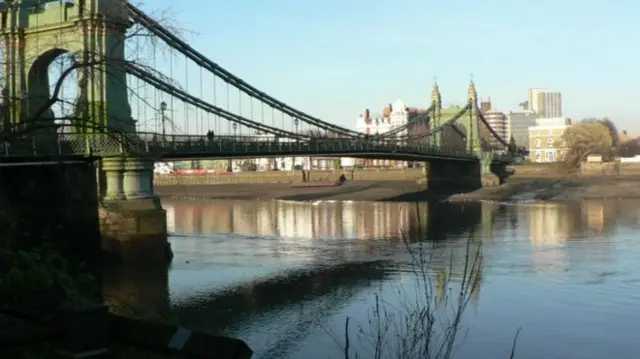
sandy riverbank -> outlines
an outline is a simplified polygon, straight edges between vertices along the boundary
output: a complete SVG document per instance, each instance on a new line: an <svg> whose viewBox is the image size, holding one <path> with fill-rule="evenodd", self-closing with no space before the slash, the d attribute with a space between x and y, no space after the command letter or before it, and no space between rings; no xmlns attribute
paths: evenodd
<svg viewBox="0 0 640 359"><path fill-rule="evenodd" d="M573 200L603 198L640 198L640 177L602 176L576 177L560 176L530 177L516 177L508 179L506 184L497 187L480 189L469 193L461 193L441 191L436 192L428 191L414 181L354 181L338 187L295 188L288 184L248 184L159 186L155 189L162 197L211 199L277 199L306 201L315 200L395 201L450 200L454 201L475 200L493 200L497 201L518 200Z"/></svg>

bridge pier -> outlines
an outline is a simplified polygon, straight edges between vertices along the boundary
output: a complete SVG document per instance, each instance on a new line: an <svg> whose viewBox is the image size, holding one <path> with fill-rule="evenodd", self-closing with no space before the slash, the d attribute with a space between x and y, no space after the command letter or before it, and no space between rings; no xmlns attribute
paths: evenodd
<svg viewBox="0 0 640 359"><path fill-rule="evenodd" d="M132 264L154 262L169 263L172 256L170 246L167 240L166 213L161 204L160 198L154 193L153 182L153 162L146 159L126 157L103 158L100 165L98 182L102 199L99 210L101 241L103 251L111 258L121 263Z"/></svg>
<svg viewBox="0 0 640 359"><path fill-rule="evenodd" d="M459 189L464 190L481 188L481 171L479 163L474 161L433 160L426 165L428 189L432 190L445 189Z"/></svg>
<svg viewBox="0 0 640 359"><path fill-rule="evenodd" d="M490 171L496 178L499 184L504 184L506 180L509 176L509 174L507 170L507 164L505 163L491 163L490 167Z"/></svg>

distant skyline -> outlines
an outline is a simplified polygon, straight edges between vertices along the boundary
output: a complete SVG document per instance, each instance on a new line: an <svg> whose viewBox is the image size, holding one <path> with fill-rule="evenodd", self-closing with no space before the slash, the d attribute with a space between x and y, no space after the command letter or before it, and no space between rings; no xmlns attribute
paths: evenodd
<svg viewBox="0 0 640 359"><path fill-rule="evenodd" d="M634 45L640 26L632 17L640 10L640 3L624 1L551 1L497 0L489 3L468 0L429 2L414 0L352 0L347 2L334 0L300 2L277 0L267 2L253 0L221 1L189 0L189 6L178 6L170 0L156 0L140 5L152 15L162 11L170 15L174 23L190 32L186 37L190 44L211 59L250 83L291 105L311 114L344 126L353 127L358 113L369 107L374 113L399 98L410 106L428 107L434 78L438 79L444 105L464 103L471 74L481 97L490 97L495 107L505 112L527 100L528 88L549 88L562 93L564 115L573 118L610 116L619 127L640 135L635 108L636 93L640 93L640 75L635 64L640 52Z"/></svg>

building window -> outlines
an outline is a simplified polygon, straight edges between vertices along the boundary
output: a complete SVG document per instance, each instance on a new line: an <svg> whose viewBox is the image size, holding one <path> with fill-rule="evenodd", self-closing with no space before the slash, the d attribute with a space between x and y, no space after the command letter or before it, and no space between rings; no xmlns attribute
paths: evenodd
<svg viewBox="0 0 640 359"><path fill-rule="evenodd" d="M555 160L555 153L556 152L550 151L546 153L547 161L550 162L554 162Z"/></svg>
<svg viewBox="0 0 640 359"><path fill-rule="evenodd" d="M535 154L535 160L536 162L540 162L541 158L541 153L540 151L536 151Z"/></svg>
<svg viewBox="0 0 640 359"><path fill-rule="evenodd" d="M540 139L536 139L535 144L535 145L537 148L541 147L541 141Z"/></svg>
<svg viewBox="0 0 640 359"><path fill-rule="evenodd" d="M547 147L549 148L553 148L553 143L554 143L553 139L548 139L547 142Z"/></svg>

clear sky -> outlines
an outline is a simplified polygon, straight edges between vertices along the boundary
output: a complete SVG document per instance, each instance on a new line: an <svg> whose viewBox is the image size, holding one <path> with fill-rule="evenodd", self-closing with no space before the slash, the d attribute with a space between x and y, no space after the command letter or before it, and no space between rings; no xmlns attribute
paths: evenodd
<svg viewBox="0 0 640 359"><path fill-rule="evenodd" d="M295 107L335 123L353 128L358 113L369 107L375 114L385 105L401 97L409 106L428 107L433 80L437 76L445 104L465 102L468 82L472 73L481 97L490 96L498 110L508 111L527 99L527 88L543 87L562 92L565 115L574 118L589 116L609 116L621 127L640 136L640 125L635 106L640 106L640 45L639 2L628 0L502 0L482 1L460 0L182 0L152 0L140 6L152 14L168 10L175 24L193 33L184 35L196 49L246 81Z"/></svg>

